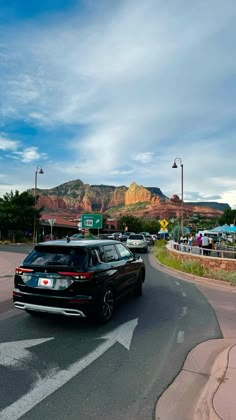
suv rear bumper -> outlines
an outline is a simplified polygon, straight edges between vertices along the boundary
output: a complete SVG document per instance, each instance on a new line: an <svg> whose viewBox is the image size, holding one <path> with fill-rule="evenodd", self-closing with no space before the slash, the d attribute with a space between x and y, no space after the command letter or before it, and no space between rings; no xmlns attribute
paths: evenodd
<svg viewBox="0 0 236 420"><path fill-rule="evenodd" d="M85 318L86 316L81 310L69 308L52 307L50 306L39 305L28 303L16 301L15 300L14 305L17 309L47 313L53 314L57 314L74 317L80 317Z"/></svg>
<svg viewBox="0 0 236 420"><path fill-rule="evenodd" d="M42 312L54 314L60 314L68 316L77 317L86 317L91 315L96 308L96 296L86 295L76 295L68 297L69 296L64 297L60 296L50 295L40 293L33 293L22 291L17 288L13 288L13 303L16 308L28 311Z"/></svg>

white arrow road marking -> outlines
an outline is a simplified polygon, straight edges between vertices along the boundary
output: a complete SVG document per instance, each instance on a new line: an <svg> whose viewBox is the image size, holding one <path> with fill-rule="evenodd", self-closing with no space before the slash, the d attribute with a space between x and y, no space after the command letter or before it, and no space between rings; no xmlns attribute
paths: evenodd
<svg viewBox="0 0 236 420"><path fill-rule="evenodd" d="M26 349L43 343L49 341L53 339L53 337L49 338L35 339L16 341L11 342L3 343L0 344L0 365L7 366L18 366L22 364L22 359L28 359L32 357L32 356L31 352Z"/></svg>
<svg viewBox="0 0 236 420"><path fill-rule="evenodd" d="M117 342L121 344L129 350L131 343L134 331L138 323L138 318L136 318L123 324L107 334L103 338L107 340L82 359L74 363L67 369L49 373L47 377L43 379L39 379L35 384L34 388L17 400L11 405L7 407L0 412L0 420L17 420L39 403L61 387L91 364Z"/></svg>
<svg viewBox="0 0 236 420"><path fill-rule="evenodd" d="M177 339L176 340L178 344L182 344L184 341L184 332L183 330L179 330L177 335Z"/></svg>

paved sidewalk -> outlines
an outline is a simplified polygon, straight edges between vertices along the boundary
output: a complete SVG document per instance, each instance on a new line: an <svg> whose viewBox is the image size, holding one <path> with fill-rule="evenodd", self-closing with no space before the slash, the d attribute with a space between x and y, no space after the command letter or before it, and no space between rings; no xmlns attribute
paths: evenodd
<svg viewBox="0 0 236 420"><path fill-rule="evenodd" d="M228 284L208 279L198 278L166 267L153 261L151 256L151 264L157 264L158 268L167 273L183 280L193 282L199 288L213 308L218 319L223 335L223 339L210 340L200 344L191 351L188 356L181 371L174 381L161 396L156 407L156 420L236 420L236 399L235 395L236 383L236 288Z"/></svg>
<svg viewBox="0 0 236 420"><path fill-rule="evenodd" d="M17 253L1 251L0 254L0 288L1 286L0 295L0 303L10 299L12 298L13 282L13 278L17 265L21 263L25 257L26 254L22 253Z"/></svg>

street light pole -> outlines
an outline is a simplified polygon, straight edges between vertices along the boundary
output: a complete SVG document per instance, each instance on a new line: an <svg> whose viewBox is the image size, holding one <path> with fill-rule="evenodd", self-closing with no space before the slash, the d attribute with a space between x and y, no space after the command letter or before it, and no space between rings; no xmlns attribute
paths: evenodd
<svg viewBox="0 0 236 420"><path fill-rule="evenodd" d="M178 168L177 163L175 162L179 162L181 169L181 232L183 238L184 232L184 210L183 193L183 166L182 159L180 158L175 158L174 163L173 162L172 168Z"/></svg>
<svg viewBox="0 0 236 420"><path fill-rule="evenodd" d="M37 176L38 174L42 174L44 173L42 167L38 166L37 167L35 173L35 177L34 194L34 211L35 209L34 216L34 220L33 237L33 243L34 245L37 241L36 221L36 207L37 201L36 197L37 185Z"/></svg>

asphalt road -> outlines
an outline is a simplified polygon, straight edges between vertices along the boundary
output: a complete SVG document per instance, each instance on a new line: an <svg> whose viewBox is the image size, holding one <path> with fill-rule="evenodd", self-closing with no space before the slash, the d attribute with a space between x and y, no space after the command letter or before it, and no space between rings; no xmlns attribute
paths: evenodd
<svg viewBox="0 0 236 420"><path fill-rule="evenodd" d="M119 420L123 419L136 420L150 420L154 418L155 405L158 398L179 372L189 351L199 343L209 339L222 337L216 316L206 299L195 286L158 271L153 257L144 255L147 271L143 297L126 299L118 308L111 322L104 326L94 325L86 320L82 321L43 316L36 318L17 310L8 316L0 314L0 416L1 420L12 420L20 418L24 420L41 420L42 418L62 420L67 418L71 420ZM42 338L42 342L27 342ZM17 344L6 344L13 341Z"/></svg>

